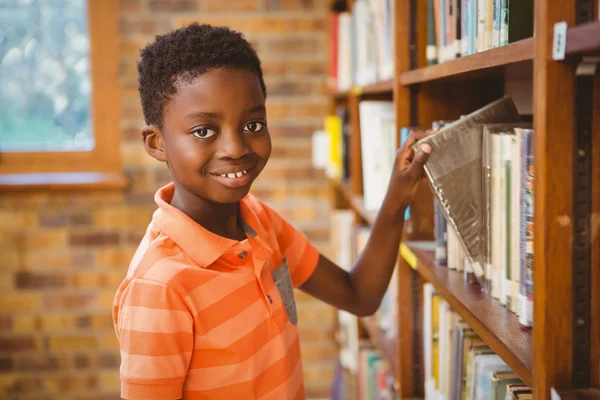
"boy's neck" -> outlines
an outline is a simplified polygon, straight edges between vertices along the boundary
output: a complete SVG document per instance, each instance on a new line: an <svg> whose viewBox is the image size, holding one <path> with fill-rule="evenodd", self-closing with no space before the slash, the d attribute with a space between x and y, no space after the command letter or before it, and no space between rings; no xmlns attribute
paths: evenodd
<svg viewBox="0 0 600 400"><path fill-rule="evenodd" d="M175 192L171 201L171 205L184 213L207 230L215 234L229 239L241 241L246 239L245 233L240 227L238 221L239 207L239 203L235 203L221 204L208 201L186 190L175 184Z"/></svg>

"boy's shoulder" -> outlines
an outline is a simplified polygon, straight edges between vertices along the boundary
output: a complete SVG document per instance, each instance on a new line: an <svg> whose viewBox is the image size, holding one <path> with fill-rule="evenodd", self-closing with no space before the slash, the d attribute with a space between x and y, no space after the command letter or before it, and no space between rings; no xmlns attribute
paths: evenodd
<svg viewBox="0 0 600 400"><path fill-rule="evenodd" d="M167 285L171 285L178 275L188 269L198 269L193 260L185 253L181 247L164 232L152 221L132 258L127 275L128 280L139 279L150 280Z"/></svg>

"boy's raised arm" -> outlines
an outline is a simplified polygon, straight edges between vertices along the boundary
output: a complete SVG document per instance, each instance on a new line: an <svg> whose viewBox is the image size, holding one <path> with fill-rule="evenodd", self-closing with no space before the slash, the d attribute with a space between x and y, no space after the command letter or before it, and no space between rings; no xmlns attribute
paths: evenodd
<svg viewBox="0 0 600 400"><path fill-rule="evenodd" d="M423 167L431 150L428 145L424 145L415 155L411 149L412 144L427 135L421 132L411 134L404 145L397 154L392 175L386 196L373 224L371 233L365 248L351 270L347 272L322 255L320 257L316 268L306 282L301 286L302 290L336 307L360 316L373 314L378 308L389 283L397 258L404 222L404 213L415 194L419 183L424 175Z"/></svg>

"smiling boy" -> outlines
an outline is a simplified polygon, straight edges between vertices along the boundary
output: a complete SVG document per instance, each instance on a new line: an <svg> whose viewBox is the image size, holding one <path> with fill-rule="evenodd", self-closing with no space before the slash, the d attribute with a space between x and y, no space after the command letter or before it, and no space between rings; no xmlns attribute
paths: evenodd
<svg viewBox="0 0 600 400"><path fill-rule="evenodd" d="M248 191L267 163L272 149L265 106L266 92L259 57L242 35L223 27L193 24L161 36L142 50L138 66L140 95L146 124L141 132L146 153L167 166L174 182L158 190L154 198L158 207L114 300L113 319L121 350L121 397L128 399L304 399L304 392L296 310L293 295L293 286L334 306L357 315L370 315L378 308L393 272L402 231L404 210L410 202L423 175L423 166L430 148L424 148L414 155L409 147L422 135L412 135L398 154L385 200L373 225L369 242L351 272L344 271L319 253L305 236Z"/></svg>

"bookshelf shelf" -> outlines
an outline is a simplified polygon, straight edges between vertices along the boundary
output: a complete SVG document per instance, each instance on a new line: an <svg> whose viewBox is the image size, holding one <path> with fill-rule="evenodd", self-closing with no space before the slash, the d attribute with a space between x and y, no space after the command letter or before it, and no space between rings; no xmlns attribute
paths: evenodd
<svg viewBox="0 0 600 400"><path fill-rule="evenodd" d="M590 53L600 54L600 21L579 25L568 29L567 34L566 55L586 54L592 54Z"/></svg>
<svg viewBox="0 0 600 400"><path fill-rule="evenodd" d="M364 95L370 95L391 94L393 91L393 86L394 82L393 79L389 79L370 84L362 87L356 87L350 90L344 91L333 91L329 94L337 99L342 99L347 97L350 95L355 95L359 96Z"/></svg>
<svg viewBox="0 0 600 400"><path fill-rule="evenodd" d="M450 305L473 329L515 372L528 385L532 385L532 330L523 329L519 323L517 315L510 312L497 301L481 291L479 285L470 285L464 281L463 273L436 266L434 252L420 249L407 243L408 247L417 259L417 271L423 279L431 283Z"/></svg>
<svg viewBox="0 0 600 400"><path fill-rule="evenodd" d="M370 338L385 360L389 363L394 376L397 380L397 356L396 345L397 341L396 338L388 337L385 332L378 327L372 317L360 318L360 322L367 332Z"/></svg>
<svg viewBox="0 0 600 400"><path fill-rule="evenodd" d="M507 65L522 62L527 62L533 59L533 53L534 42L533 38L529 38L508 45L492 49L464 57L438 64L405 72L400 75L400 81L402 85L412 85L437 80L460 77L461 76L480 75L493 72L499 70Z"/></svg>

